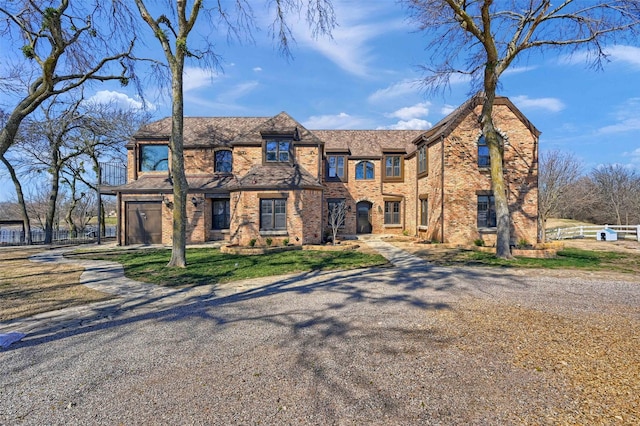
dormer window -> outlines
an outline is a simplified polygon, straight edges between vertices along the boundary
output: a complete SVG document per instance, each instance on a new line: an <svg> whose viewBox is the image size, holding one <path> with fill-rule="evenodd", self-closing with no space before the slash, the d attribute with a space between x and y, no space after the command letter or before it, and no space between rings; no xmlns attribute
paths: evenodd
<svg viewBox="0 0 640 426"><path fill-rule="evenodd" d="M265 146L265 161L268 163L283 163L290 162L291 152L291 147L292 145L291 140L267 140Z"/></svg>
<svg viewBox="0 0 640 426"><path fill-rule="evenodd" d="M168 145L150 144L141 144L139 147L139 171L143 172L164 171L168 171Z"/></svg>
<svg viewBox="0 0 640 426"><path fill-rule="evenodd" d="M394 154L389 154L384 156L384 169L383 167L385 181L402 181L404 174L403 175L404 158L402 155Z"/></svg>
<svg viewBox="0 0 640 426"><path fill-rule="evenodd" d="M215 156L214 171L218 173L232 173L232 152L228 150L221 150L215 152Z"/></svg>

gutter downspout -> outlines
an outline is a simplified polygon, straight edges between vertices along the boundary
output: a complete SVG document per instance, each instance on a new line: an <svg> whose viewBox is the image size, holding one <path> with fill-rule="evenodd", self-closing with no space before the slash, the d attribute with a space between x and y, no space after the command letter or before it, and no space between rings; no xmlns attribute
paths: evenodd
<svg viewBox="0 0 640 426"><path fill-rule="evenodd" d="M441 146L442 144L441 151L441 243L444 243L445 237L444 239L445 231L445 221L444 212L445 206L444 195L445 197L444 188L444 184L445 180L444 178L445 166L444 161L445 163L445 151L444 136L441 136Z"/></svg>
<svg viewBox="0 0 640 426"><path fill-rule="evenodd" d="M318 182L322 185L321 194L321 201L320 212L321 216L320 225L321 227L319 236L322 243L324 239L325 230L324 221L324 211L325 193L322 170L323 156L320 148L321 144L319 140L317 145L318 155L318 163L317 172ZM345 163L345 168L347 167Z"/></svg>

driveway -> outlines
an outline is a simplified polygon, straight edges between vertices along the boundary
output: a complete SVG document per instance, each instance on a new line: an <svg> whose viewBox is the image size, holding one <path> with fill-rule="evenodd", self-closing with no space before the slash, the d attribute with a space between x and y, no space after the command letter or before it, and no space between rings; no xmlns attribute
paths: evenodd
<svg viewBox="0 0 640 426"><path fill-rule="evenodd" d="M118 301L86 308L50 322L46 320L17 323L30 333L24 340L0 351L0 424L412 424L599 423L636 424L640 416L638 409L638 341L634 331L640 324L640 286L635 282L507 275L499 269L453 269L432 267L384 243L370 243L394 262L396 267L325 273L317 272L243 282L219 289L203 287L182 292L159 290L139 293L134 287ZM599 365L619 356L618 348L631 358L611 361L626 377L606 377L616 386L597 398L575 380L585 358ZM589 357L576 342L594 352ZM598 354L600 350L616 350L615 354Z"/></svg>

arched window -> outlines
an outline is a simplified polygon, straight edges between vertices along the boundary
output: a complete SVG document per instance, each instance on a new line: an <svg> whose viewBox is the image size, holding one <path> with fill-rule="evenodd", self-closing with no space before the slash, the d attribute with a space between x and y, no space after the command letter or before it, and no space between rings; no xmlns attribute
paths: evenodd
<svg viewBox="0 0 640 426"><path fill-rule="evenodd" d="M232 173L232 152L228 150L221 150L215 152L215 158L214 171L220 173Z"/></svg>
<svg viewBox="0 0 640 426"><path fill-rule="evenodd" d="M356 165L356 180L369 180L374 179L374 166L372 162L366 161L362 161Z"/></svg>
<svg viewBox="0 0 640 426"><path fill-rule="evenodd" d="M490 167L490 158L489 149L487 145L485 137L481 136L478 141L477 145L478 155L478 167Z"/></svg>

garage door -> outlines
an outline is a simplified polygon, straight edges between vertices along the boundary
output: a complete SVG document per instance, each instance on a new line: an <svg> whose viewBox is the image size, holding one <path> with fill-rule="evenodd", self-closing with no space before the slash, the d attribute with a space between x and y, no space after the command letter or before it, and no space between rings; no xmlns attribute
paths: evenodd
<svg viewBox="0 0 640 426"><path fill-rule="evenodd" d="M161 214L162 206L161 202L128 202L126 208L127 239L126 244L160 244L162 241L162 227Z"/></svg>

